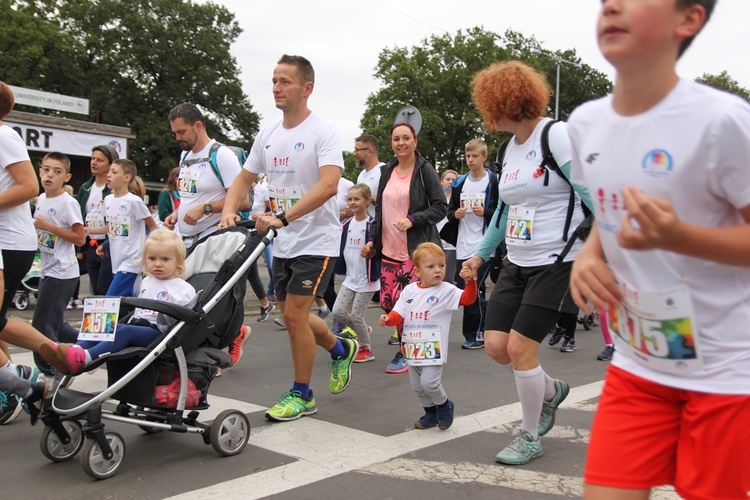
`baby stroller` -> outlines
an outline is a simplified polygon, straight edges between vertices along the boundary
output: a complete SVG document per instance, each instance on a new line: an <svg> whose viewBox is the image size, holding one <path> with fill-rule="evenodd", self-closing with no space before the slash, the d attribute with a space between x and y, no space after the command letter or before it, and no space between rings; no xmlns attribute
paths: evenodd
<svg viewBox="0 0 750 500"><path fill-rule="evenodd" d="M13 304L17 310L23 310L27 309L31 294L37 299L39 285L41 274L41 256L39 252L36 252L32 265L30 269L23 279L19 288L16 292L14 297Z"/></svg>
<svg viewBox="0 0 750 500"><path fill-rule="evenodd" d="M245 221L244 226L226 229L203 238L190 248L186 262L187 272L185 278L199 292L194 307L185 307L154 300L132 298L122 299L121 305L158 310L160 324L166 316L177 322L146 348L132 347L102 358L84 368L87 372L106 362L109 386L101 393L87 393L65 388L71 376L65 376L50 400L45 401L46 410L41 417L45 427L40 440L41 451L50 461L61 462L69 460L82 449L82 465L85 472L95 479L108 479L119 470L126 452L122 435L104 428L103 419L137 425L147 433L166 431L200 434L205 442L221 455L228 456L239 454L247 444L250 434L250 424L245 414L238 410L224 410L208 425L198 421L199 410L208 409L207 392L216 372L216 364L191 361L196 355L228 346L238 333L244 317L243 304L247 271L277 234L273 228L260 242L254 241L248 228L254 225L254 221ZM157 402L156 388L171 384L175 403L166 406ZM102 407L109 398L118 401L114 410Z"/></svg>

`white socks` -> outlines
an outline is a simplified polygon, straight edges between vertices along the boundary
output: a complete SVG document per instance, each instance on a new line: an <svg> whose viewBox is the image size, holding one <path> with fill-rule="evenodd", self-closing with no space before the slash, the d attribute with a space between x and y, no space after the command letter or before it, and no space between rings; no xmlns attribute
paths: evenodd
<svg viewBox="0 0 750 500"><path fill-rule="evenodd" d="M0 369L5 370L12 374L17 376L18 374L16 370L16 366L13 362L9 360L6 364L1 367L0 368Z"/></svg>
<svg viewBox="0 0 750 500"><path fill-rule="evenodd" d="M522 408L522 413L523 417L522 428L531 434L535 440L539 438L538 431L538 427L546 388L545 373L540 365L531 370L519 371L514 371L516 386Z"/></svg>

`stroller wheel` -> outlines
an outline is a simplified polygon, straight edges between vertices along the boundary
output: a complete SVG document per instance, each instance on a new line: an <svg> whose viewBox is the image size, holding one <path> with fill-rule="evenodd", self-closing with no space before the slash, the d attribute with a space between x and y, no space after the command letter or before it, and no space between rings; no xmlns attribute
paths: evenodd
<svg viewBox="0 0 750 500"><path fill-rule="evenodd" d="M84 447L82 457L82 466L85 473L98 480L110 478L117 473L123 461L125 454L125 444L122 436L118 433L110 431L105 431L105 437L113 453L112 457L108 459L104 457L104 453L96 439L88 439Z"/></svg>
<svg viewBox="0 0 750 500"><path fill-rule="evenodd" d="M226 456L231 456L239 454L244 448L248 442L251 430L249 421L246 415L238 410L225 410L218 415L210 426L210 434L211 444L214 450L221 455Z"/></svg>
<svg viewBox="0 0 750 500"><path fill-rule="evenodd" d="M16 295L14 299L14 305L17 310L25 310L28 306L29 304L29 300L28 296L22 295Z"/></svg>
<svg viewBox="0 0 750 500"><path fill-rule="evenodd" d="M588 331L592 329L593 328L594 318L593 314L587 314L589 315L584 315L582 318L582 325L584 329L584 330Z"/></svg>
<svg viewBox="0 0 750 500"><path fill-rule="evenodd" d="M78 420L64 420L60 422L70 437L70 441L66 445L62 440L54 431L52 427L45 426L40 438L40 449L45 457L54 462L64 462L69 460L75 456L82 448L84 441L84 435L82 431L82 426Z"/></svg>

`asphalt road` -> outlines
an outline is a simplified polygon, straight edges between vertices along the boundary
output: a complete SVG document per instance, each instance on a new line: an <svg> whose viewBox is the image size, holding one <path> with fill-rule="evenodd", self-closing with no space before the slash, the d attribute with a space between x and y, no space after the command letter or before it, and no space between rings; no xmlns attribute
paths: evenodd
<svg viewBox="0 0 750 500"><path fill-rule="evenodd" d="M397 350L385 344L391 331L376 326L380 309L373 304L367 314L368 323L375 326L373 334L374 361L354 365L352 383L344 393L335 396L328 392L328 354L318 349L312 382L319 413L293 422L271 423L263 415L291 385L292 373L287 333L272 322L278 311L264 324L255 321L259 303L252 297L246 297L246 317L253 331L241 362L213 382L209 395L210 409L201 413L201 421L209 421L224 408L237 408L248 415L252 428L250 443L238 457L221 457L197 435L169 433L147 434L135 426L107 421L106 426L124 435L126 455L117 476L99 482L84 474L78 455L68 462L52 463L43 456L38 445L44 425L29 426L26 414L0 429L4 498L137 498L141 499L182 498L261 498L454 499L550 499L582 496L581 477L591 423L606 363L594 359L603 347L599 329L577 331L578 350L568 354L544 344L539 352L544 369L553 376L567 381L573 390L558 412L556 427L542 440L544 456L520 468L495 464L494 455L512 440L511 430L520 424L521 412L512 378L505 369L499 369L483 350L461 350L461 313L454 314L449 359L442 382L456 406L456 419L450 430L415 430L412 423L423 413L405 375L386 374L383 370ZM102 368L92 375L81 375L74 383L74 389L92 391L105 388L106 376ZM31 364L30 353L14 349L14 361ZM671 490L657 490L651 498L678 498ZM32 308L22 312L11 310L10 315L30 320ZM80 311L67 311L68 320L80 322Z"/></svg>

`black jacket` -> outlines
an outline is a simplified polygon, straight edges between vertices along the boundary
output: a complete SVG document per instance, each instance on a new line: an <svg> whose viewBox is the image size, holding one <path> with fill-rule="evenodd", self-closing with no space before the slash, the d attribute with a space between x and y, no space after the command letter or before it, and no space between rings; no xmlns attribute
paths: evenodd
<svg viewBox="0 0 750 500"><path fill-rule="evenodd" d="M458 236L459 220L455 218L455 211L460 208L460 196L464 185L467 178L470 174L470 172L457 178L451 186L451 197L447 215L448 221L443 227L440 233L441 238L452 245L456 245ZM489 177L489 182L485 192L485 206L483 218L484 222L482 230L483 235L491 220L498 205L498 180L496 175L490 169L484 168Z"/></svg>
<svg viewBox="0 0 750 500"><path fill-rule="evenodd" d="M434 167L420 154L416 152L416 161L412 175L409 193L410 201L408 214L413 220L413 227L407 231L407 247L410 256L421 242L430 241L442 246L436 225L445 217L448 207L440 180ZM386 165L381 167L381 175L377 194L376 213L372 228L376 258L382 258L382 208L383 193L393 171L399 160L395 157Z"/></svg>

